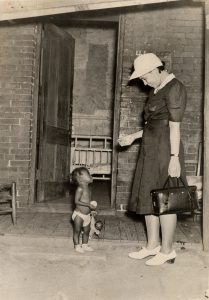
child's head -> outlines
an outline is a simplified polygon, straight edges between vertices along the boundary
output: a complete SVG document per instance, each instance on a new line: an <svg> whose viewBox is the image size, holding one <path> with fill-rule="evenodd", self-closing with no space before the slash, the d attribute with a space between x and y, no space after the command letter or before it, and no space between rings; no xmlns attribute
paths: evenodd
<svg viewBox="0 0 209 300"><path fill-rule="evenodd" d="M84 167L79 167L75 169L74 169L72 173L72 181L77 184L84 183L91 183L93 180L91 175L90 174L88 169Z"/></svg>

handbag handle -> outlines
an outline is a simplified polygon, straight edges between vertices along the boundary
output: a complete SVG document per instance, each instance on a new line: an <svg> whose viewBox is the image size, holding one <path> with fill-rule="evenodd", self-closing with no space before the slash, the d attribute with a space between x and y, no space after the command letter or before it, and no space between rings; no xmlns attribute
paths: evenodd
<svg viewBox="0 0 209 300"><path fill-rule="evenodd" d="M168 185L168 190L170 186L169 183L170 179L172 178L176 178L177 180L177 187L179 187L179 181L181 181L181 182L186 190L187 190L188 193L191 200L192 197L187 185L181 176L179 177L171 177L169 174L164 184L163 188L167 187L165 186Z"/></svg>

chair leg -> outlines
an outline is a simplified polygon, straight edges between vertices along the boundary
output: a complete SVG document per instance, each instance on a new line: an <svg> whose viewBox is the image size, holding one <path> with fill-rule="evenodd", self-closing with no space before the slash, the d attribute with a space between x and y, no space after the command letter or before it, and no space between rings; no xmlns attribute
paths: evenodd
<svg viewBox="0 0 209 300"><path fill-rule="evenodd" d="M17 223L16 212L16 184L14 181L12 184L12 216L13 224L15 225Z"/></svg>

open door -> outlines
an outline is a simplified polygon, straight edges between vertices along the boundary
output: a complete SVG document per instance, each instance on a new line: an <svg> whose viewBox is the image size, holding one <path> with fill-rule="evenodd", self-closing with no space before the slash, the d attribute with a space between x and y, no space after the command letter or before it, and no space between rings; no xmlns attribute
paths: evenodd
<svg viewBox="0 0 209 300"><path fill-rule="evenodd" d="M39 138L37 141L38 145L37 174L37 202L62 198L66 196L67 189L66 178L69 173L70 149L70 142L72 118L72 96L73 82L74 60L74 39L66 32L53 25L49 24L44 26L43 36L42 63L40 79L39 116Z"/></svg>

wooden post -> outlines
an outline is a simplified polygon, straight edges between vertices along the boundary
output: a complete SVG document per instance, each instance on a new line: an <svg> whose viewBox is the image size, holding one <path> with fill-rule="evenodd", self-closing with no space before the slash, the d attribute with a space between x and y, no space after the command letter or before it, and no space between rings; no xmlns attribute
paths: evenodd
<svg viewBox="0 0 209 300"><path fill-rule="evenodd" d="M209 4L206 0L205 3L205 90L204 113L204 166L203 193L203 247L204 251L209 251L209 162L209 107Z"/></svg>
<svg viewBox="0 0 209 300"><path fill-rule="evenodd" d="M37 201L36 196L36 180L38 176L37 171L37 138L39 134L38 129L38 107L40 82L40 78L41 56L41 45L42 25L38 24L36 28L37 34L37 40L35 54L34 84L33 105L33 116L32 129L33 127L32 134L32 140L31 161L31 165L30 182L29 195L29 199L28 204L32 204Z"/></svg>
<svg viewBox="0 0 209 300"><path fill-rule="evenodd" d="M120 117L120 102L122 75L122 68L123 52L123 48L125 29L125 19L124 15L121 14L119 20L118 37L117 58L116 74L115 89L114 110L113 131L113 138L112 145L113 149L112 154L112 167L111 174L112 172L111 183L111 208L116 208L116 204L117 182L117 177L118 159L117 140L119 135Z"/></svg>
<svg viewBox="0 0 209 300"><path fill-rule="evenodd" d="M7 20L11 20L50 15L54 15L58 14L74 12L92 10L106 9L131 6L140 5L175 2L182 0L9 0L0 0L0 21Z"/></svg>

